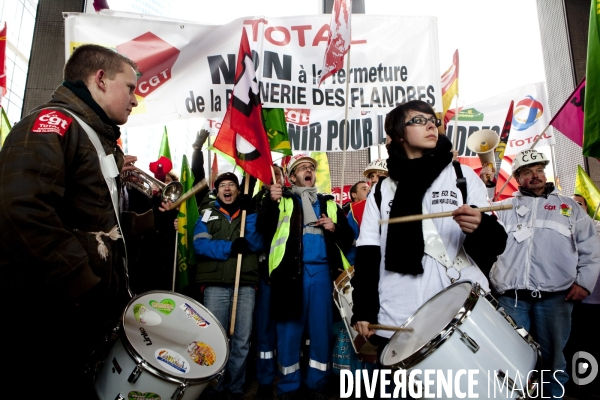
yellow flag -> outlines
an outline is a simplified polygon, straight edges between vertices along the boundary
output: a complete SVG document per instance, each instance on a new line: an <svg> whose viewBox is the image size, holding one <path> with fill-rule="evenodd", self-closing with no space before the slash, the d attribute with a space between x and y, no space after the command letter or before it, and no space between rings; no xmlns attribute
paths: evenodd
<svg viewBox="0 0 600 400"><path fill-rule="evenodd" d="M3 107L0 106L0 148L1 148L4 142L6 137L10 131L11 130L11 126L8 119Z"/></svg>
<svg viewBox="0 0 600 400"><path fill-rule="evenodd" d="M331 193L331 185L330 170L329 166L328 159L326 152L312 152L310 156L316 160L318 164L318 167L316 173L316 184L319 193Z"/></svg>
<svg viewBox="0 0 600 400"><path fill-rule="evenodd" d="M584 197L587 203L588 208L587 211L589 215L593 217L594 213L600 202L600 192L593 182L586 173L582 167L578 165L578 169L576 177L575 188L574 193L580 195ZM596 215L595 219L600 221L600 215Z"/></svg>

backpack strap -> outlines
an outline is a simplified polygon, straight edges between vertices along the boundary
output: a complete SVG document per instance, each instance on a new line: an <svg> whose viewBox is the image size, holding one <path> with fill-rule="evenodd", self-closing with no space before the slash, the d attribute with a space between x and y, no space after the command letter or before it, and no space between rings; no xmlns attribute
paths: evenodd
<svg viewBox="0 0 600 400"><path fill-rule="evenodd" d="M467 204L467 184L466 179L463 175L461 167L461 165L458 161L454 160L452 163L454 167L457 178L456 182L456 186L458 187L462 194L463 202L463 204Z"/></svg>
<svg viewBox="0 0 600 400"><path fill-rule="evenodd" d="M382 199L381 190L381 186L383 182L387 177L383 176L380 176L378 181L375 186L375 194L374 192L375 199L378 209L379 211L380 209Z"/></svg>

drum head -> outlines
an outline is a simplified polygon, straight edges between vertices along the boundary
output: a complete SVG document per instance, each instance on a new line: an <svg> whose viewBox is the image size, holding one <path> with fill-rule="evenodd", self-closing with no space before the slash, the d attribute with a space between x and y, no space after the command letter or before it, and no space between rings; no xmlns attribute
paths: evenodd
<svg viewBox="0 0 600 400"><path fill-rule="evenodd" d="M433 297L422 306L410 317L404 323L401 327L412 327L414 331L401 331L394 334L382 352L381 357L381 363L385 366L394 366L402 362L401 368L409 368L413 357L419 359L419 351L428 345L435 347L435 343L431 343L440 333L444 331L465 305L473 286L469 281L454 283Z"/></svg>
<svg viewBox="0 0 600 400"><path fill-rule="evenodd" d="M204 306L192 299L173 292L154 291L141 294L130 301L123 314L123 339L128 350L134 352L153 368L166 375L188 380L200 380L209 379L219 373L225 367L229 354L226 335L221 325L216 319Z"/></svg>

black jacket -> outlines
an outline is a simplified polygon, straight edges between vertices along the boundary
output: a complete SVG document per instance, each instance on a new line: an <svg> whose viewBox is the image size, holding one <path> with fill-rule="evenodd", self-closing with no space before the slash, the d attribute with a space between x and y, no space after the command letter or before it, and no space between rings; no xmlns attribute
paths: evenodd
<svg viewBox="0 0 600 400"><path fill-rule="evenodd" d="M284 191L282 196L292 198L294 206L290 222L290 232L286 244L284 256L280 264L272 273L270 277L271 287L271 307L272 317L277 320L282 320L298 318L302 311L302 279L303 257L302 239L303 231L303 214L301 200L290 192ZM344 253L350 248L354 239L354 235L341 208L337 206L337 219L335 232L324 231L327 253L327 259L333 281L343 270L340 248ZM258 229L262 232L267 243L271 243L276 230L279 216L279 203L272 201L268 195L263 202L259 212ZM335 199L330 195L317 194L322 214L326 212L327 208L326 201Z"/></svg>

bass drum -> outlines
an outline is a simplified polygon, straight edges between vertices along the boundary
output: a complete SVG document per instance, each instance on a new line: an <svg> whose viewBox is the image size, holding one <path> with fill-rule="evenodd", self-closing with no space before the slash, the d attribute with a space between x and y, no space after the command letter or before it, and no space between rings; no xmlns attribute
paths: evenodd
<svg viewBox="0 0 600 400"><path fill-rule="evenodd" d="M174 292L162 291L150 291L142 294L132 299L127 306L122 317L122 325L119 331L119 336L95 375L94 381L97 394L101 400L136 399L165 399L180 400L197 399L211 380L220 377L229 357L228 341L224 329L217 320L204 306L192 299Z"/></svg>
<svg viewBox="0 0 600 400"><path fill-rule="evenodd" d="M418 380L423 381L423 371L428 370L441 371L447 380L447 370L451 371L453 378L459 371L478 370L474 392L481 398L490 398L490 393L496 398L516 398L529 395L531 390L538 386L532 382L538 377L532 371L538 370L539 347L524 329L517 329L511 318L485 298L478 285L464 281L455 283L433 297L413 314L402 326L414 330L396 332L382 351L380 358L381 364L391 369L420 370L420 374L415 374ZM460 381L460 386L454 389L468 394L468 382L464 375Z"/></svg>

